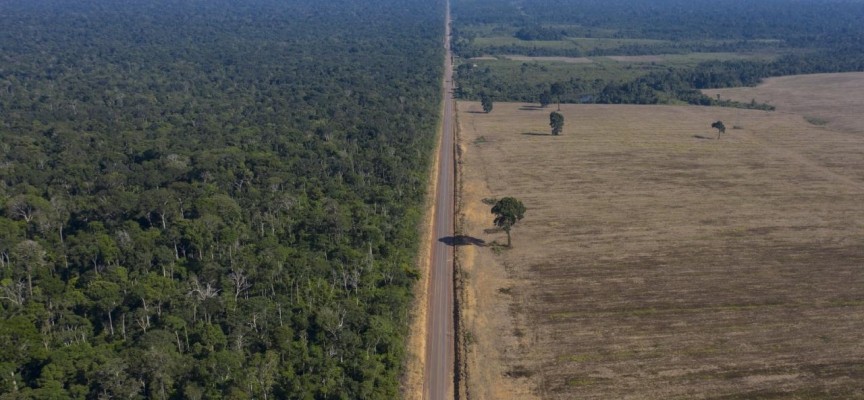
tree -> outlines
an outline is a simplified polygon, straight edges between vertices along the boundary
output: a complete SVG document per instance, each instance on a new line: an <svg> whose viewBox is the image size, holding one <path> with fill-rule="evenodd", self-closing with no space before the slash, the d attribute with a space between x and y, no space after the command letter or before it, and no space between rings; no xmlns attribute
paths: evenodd
<svg viewBox="0 0 864 400"><path fill-rule="evenodd" d="M725 134L725 126L722 121L717 121L713 123L712 123L711 127L717 129L718 131L718 139L720 138L720 134Z"/></svg>
<svg viewBox="0 0 864 400"><path fill-rule="evenodd" d="M558 111L560 111L561 97L564 94L565 90L563 84L559 83L553 83L550 88L551 95L556 97L558 105Z"/></svg>
<svg viewBox="0 0 864 400"><path fill-rule="evenodd" d="M548 90L541 93L539 99L541 109L546 107L552 102L551 94Z"/></svg>
<svg viewBox="0 0 864 400"><path fill-rule="evenodd" d="M486 113L490 113L493 108L493 104L491 98L487 96L483 96L481 100L481 105L482 103L483 111Z"/></svg>
<svg viewBox="0 0 864 400"><path fill-rule="evenodd" d="M523 218L526 209L522 202L512 197L506 197L501 199L495 204L491 210L491 214L495 214L494 225L503 229L507 234L508 241L506 246L511 247L511 238L510 231L513 225Z"/></svg>
<svg viewBox="0 0 864 400"><path fill-rule="evenodd" d="M557 112L552 112L550 115L550 125L552 129L552 135L558 135L562 132L564 124L564 119L563 115Z"/></svg>

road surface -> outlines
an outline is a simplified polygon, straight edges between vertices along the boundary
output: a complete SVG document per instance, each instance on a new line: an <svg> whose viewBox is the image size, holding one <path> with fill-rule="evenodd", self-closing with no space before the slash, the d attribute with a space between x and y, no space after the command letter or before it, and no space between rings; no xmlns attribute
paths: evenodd
<svg viewBox="0 0 864 400"><path fill-rule="evenodd" d="M454 348L453 325L454 321L453 302L453 248L440 240L452 237L454 232L454 175L453 110L452 55L450 51L450 5L448 0L446 10L444 98L444 110L439 159L437 190L435 197L436 204L433 227L432 255L427 308L427 330L424 399L433 400L445 400L454 398Z"/></svg>

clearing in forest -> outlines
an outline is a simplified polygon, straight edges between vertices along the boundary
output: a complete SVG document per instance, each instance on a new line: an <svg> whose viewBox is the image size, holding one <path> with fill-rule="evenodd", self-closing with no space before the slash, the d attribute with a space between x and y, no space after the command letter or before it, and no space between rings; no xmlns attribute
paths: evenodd
<svg viewBox="0 0 864 400"><path fill-rule="evenodd" d="M825 126L830 129L854 133L864 133L864 117L864 95L864 72L800 75L765 79L764 83L756 87L705 90L704 93L713 97L720 93L721 98L747 102L754 100L760 103L766 103L776 106L778 111L799 114L812 124Z"/></svg>
<svg viewBox="0 0 864 400"><path fill-rule="evenodd" d="M544 398L850 398L864 393L864 137L808 123L800 114L704 107L597 105L561 105L566 120L563 136L549 136L549 114L556 106L541 109L527 104L496 103L493 112L483 115L477 102L460 102L459 107L462 190L460 258L467 280L467 319L469 383L475 399ZM492 230L491 198L516 197L528 208L524 219L512 229L514 249L504 250L490 243L506 243L506 234ZM722 119L728 130L719 140L710 123Z"/></svg>

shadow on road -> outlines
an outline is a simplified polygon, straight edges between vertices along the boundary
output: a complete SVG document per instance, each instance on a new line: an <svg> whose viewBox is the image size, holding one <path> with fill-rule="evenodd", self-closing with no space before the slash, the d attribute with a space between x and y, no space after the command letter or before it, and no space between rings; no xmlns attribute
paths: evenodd
<svg viewBox="0 0 864 400"><path fill-rule="evenodd" d="M462 235L457 235L459 236L446 237L439 239L439 241L449 246L467 246L471 245L481 247L486 246L486 242L484 240L468 236Z"/></svg>

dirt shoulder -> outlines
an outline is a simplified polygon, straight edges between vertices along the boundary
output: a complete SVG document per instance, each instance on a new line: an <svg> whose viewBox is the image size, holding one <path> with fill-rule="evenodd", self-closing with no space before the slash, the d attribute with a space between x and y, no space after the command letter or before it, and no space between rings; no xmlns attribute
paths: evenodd
<svg viewBox="0 0 864 400"><path fill-rule="evenodd" d="M457 246L457 255L464 278L464 299L461 305L467 345L468 397L473 400L490 399L529 399L536 398L531 391L532 384L526 372L536 368L528 351L531 338L527 337L524 316L516 311L518 302L513 302L511 288L520 285L520 279L509 273L499 259L483 239L478 239L482 245L469 244ZM472 142L476 140L476 135L469 130L467 140L464 134L466 130L462 125L463 118L459 117L457 138L461 158L457 161L460 180L459 189L459 213L457 217L457 235L464 235L464 242L469 243L480 233L492 227L491 207L482 201L493 196L486 184L487 171ZM471 110L471 103L459 103L457 107L462 114L467 106Z"/></svg>

